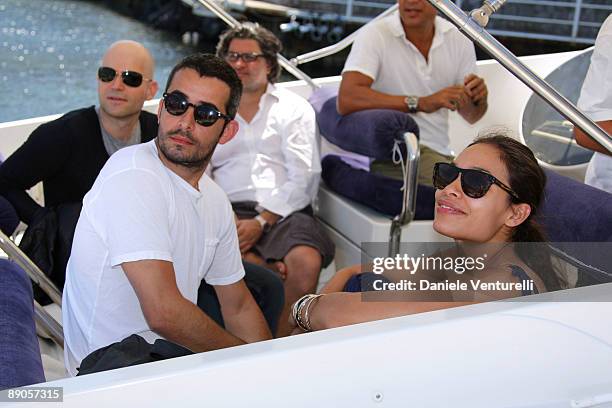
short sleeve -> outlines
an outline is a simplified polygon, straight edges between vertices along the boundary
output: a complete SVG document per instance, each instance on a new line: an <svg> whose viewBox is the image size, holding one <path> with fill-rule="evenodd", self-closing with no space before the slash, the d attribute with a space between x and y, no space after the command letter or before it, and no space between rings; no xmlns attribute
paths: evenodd
<svg viewBox="0 0 612 408"><path fill-rule="evenodd" d="M153 173L145 170L135 169L129 169L113 174L101 181L101 185L95 187L95 193L91 196L86 196L84 204L84 211L95 229L101 237L109 251L110 264L114 267L126 262L150 259L163 260L172 262L170 231L169 227L173 214L169 213L168 199L163 199L168 193L162 187L160 179Z"/></svg>
<svg viewBox="0 0 612 408"><path fill-rule="evenodd" d="M583 85L578 103L578 107L584 111L593 120L598 122L601 121L612 120L612 15L606 21L602 27L596 41L590 65L586 76Z"/></svg>
<svg viewBox="0 0 612 408"><path fill-rule="evenodd" d="M382 51L380 45L383 43L378 30L374 30L375 26L371 27L367 27L358 34L352 46L351 51L347 59L344 67L342 73L353 71L359 72L375 80L377 79L382 59Z"/></svg>
<svg viewBox="0 0 612 408"><path fill-rule="evenodd" d="M208 272L205 277L205 281L211 285L228 285L236 282L243 278L245 273L242 262L237 235L233 212L230 204L228 200L224 200L223 213L219 219L222 223L219 230L220 232L218 236L219 242L212 262Z"/></svg>

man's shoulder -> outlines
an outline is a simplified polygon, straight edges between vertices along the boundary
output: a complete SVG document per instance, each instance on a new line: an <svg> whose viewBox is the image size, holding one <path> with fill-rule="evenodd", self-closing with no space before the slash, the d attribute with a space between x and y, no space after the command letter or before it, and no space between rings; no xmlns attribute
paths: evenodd
<svg viewBox="0 0 612 408"><path fill-rule="evenodd" d="M438 32L442 34L444 41L449 41L460 42L466 44L473 44L466 36L461 33L457 27L447 20L439 16L436 16L435 23Z"/></svg>
<svg viewBox="0 0 612 408"><path fill-rule="evenodd" d="M306 110L308 111L313 110L311 105L305 98L298 94L286 88L276 85L273 93L278 99L280 106L292 108L293 111L302 111Z"/></svg>
<svg viewBox="0 0 612 408"><path fill-rule="evenodd" d="M361 31L359 37L361 39L365 39L372 40L372 36L387 38L393 37L395 34L395 32L398 28L403 30L399 21L399 17L398 13L392 13L392 14L383 18L379 19L364 26Z"/></svg>
<svg viewBox="0 0 612 408"><path fill-rule="evenodd" d="M156 153L156 149L153 141L148 142L125 147L116 152L109 158L101 172L101 176L107 176L129 170L137 171L142 170L150 172L158 172L161 162Z"/></svg>
<svg viewBox="0 0 612 408"><path fill-rule="evenodd" d="M39 126L40 129L51 129L73 125L74 123L83 124L94 124L99 127L99 123L95 109L93 105L92 106L71 111L66 113L60 117L54 120L45 123Z"/></svg>

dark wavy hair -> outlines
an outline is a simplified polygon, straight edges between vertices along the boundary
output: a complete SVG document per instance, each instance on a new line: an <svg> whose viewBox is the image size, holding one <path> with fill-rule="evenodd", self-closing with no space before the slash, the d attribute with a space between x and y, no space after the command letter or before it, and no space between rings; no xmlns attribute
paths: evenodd
<svg viewBox="0 0 612 408"><path fill-rule="evenodd" d="M479 137L469 145L485 144L495 147L499 153L499 157L506 167L509 177L509 187L517 193L518 199L508 195L508 199L515 204L522 203L528 204L531 209L530 214L524 222L513 229L510 241L516 244L514 248L518 255L542 280L548 290L556 290L561 288L562 282L552 266L546 235L542 227L536 220L538 210L543 197L546 181L546 176L533 153L527 146L508 136L495 133Z"/></svg>
<svg viewBox="0 0 612 408"><path fill-rule="evenodd" d="M224 59L227 54L230 44L233 39L249 39L257 41L261 49L262 53L270 68L270 71L267 77L270 83L276 82L280 76L281 68L278 62L277 56L282 50L282 42L270 31L256 23L249 22L245 22L235 27L229 29L222 33L216 48L216 55Z"/></svg>
<svg viewBox="0 0 612 408"><path fill-rule="evenodd" d="M242 92L242 83L235 71L226 61L212 54L198 53L186 57L179 62L172 70L169 75L164 92L167 92L176 73L183 69L193 69L202 77L209 77L218 79L227 84L230 89L230 95L225 107L228 116L235 118L239 105Z"/></svg>

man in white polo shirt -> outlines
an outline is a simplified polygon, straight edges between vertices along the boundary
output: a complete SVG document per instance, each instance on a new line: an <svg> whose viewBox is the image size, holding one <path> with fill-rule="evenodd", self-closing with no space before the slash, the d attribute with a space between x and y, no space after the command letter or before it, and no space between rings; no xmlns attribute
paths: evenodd
<svg viewBox="0 0 612 408"><path fill-rule="evenodd" d="M612 16L610 14L603 24L597 37L589 69L583 85L578 103L578 107L608 133L612 136ZM590 161L585 178L585 183L612 193L612 160L611 153L576 128L576 139L579 144L596 152Z"/></svg>
<svg viewBox="0 0 612 408"><path fill-rule="evenodd" d="M437 15L435 8L426 0L399 0L399 11L366 27L355 40L344 68L338 98L338 112L343 115L366 109L393 109L412 114L420 130L421 156L419 170L419 183L432 185L433 163L452 160L448 130L448 110L457 111L468 123L476 123L487 110L487 88L483 79L476 76L476 58L473 44L450 23ZM402 173L392 170L390 175ZM376 171L376 162L371 170Z"/></svg>
<svg viewBox="0 0 612 408"><path fill-rule="evenodd" d="M232 209L226 195L204 172L216 145L228 142L239 129L235 119L242 87L233 69L221 59L208 54L196 54L182 60L172 71L158 110L159 129L157 138L148 143L122 149L110 158L84 199L83 207L76 229L63 296L63 317L65 340L65 363L70 374L74 375L82 360L94 351L136 334L151 343L161 338L183 346L196 353L271 338L270 333L262 314L243 281L244 274ZM226 330L219 326L195 304L201 279L214 287L220 303Z"/></svg>

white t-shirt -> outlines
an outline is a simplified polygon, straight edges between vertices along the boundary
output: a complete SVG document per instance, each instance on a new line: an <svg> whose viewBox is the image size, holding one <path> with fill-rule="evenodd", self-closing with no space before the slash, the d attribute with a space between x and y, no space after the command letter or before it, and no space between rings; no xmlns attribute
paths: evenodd
<svg viewBox="0 0 612 408"><path fill-rule="evenodd" d="M258 111L249 124L238 114L236 118L240 127L238 133L229 143L217 146L210 163L209 169L215 182L225 191L232 202L243 201L255 201L263 208L284 217L309 205L317 192L321 172L320 159L316 134L316 123L314 109L304 98L290 91L268 84L266 91L261 97Z"/></svg>
<svg viewBox="0 0 612 408"><path fill-rule="evenodd" d="M388 94L405 96L409 95L428 96L444 88L455 85L463 85L465 76L476 72L476 58L473 44L449 22L437 16L435 20L435 32L427 61L414 45L406 39L399 13L399 11L366 27L356 38L342 72L357 71L373 79L372 89ZM444 154L451 154L448 130L448 109L441 109L433 113L420 112L412 115L420 128L420 143Z"/></svg>
<svg viewBox="0 0 612 408"><path fill-rule="evenodd" d="M578 103L578 107L595 122L612 120L612 15L610 15L602 25L597 38L589 69L585 78ZM590 161L585 178L585 183L612 193L612 156L596 152Z"/></svg>
<svg viewBox="0 0 612 408"><path fill-rule="evenodd" d="M152 259L173 262L177 285L182 295L195 304L201 279L212 285L226 285L239 281L244 275L232 210L225 194L206 174L199 180L199 191L162 164L154 141L121 149L110 158L101 171L92 188L84 197L83 206L76 228L71 255L67 267L62 310L65 340L65 363L70 374L74 375L83 358L95 350L134 334L139 334L150 342L161 337L148 326L136 295L121 266L123 262Z"/></svg>

